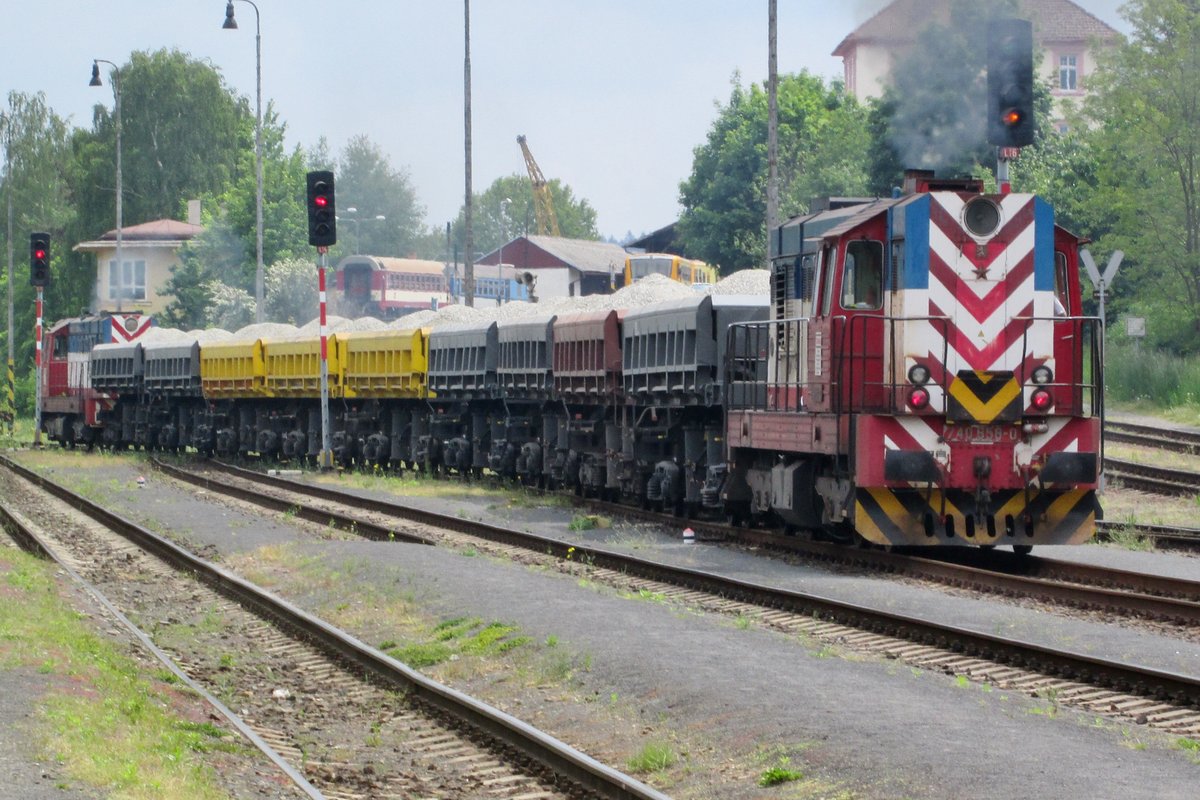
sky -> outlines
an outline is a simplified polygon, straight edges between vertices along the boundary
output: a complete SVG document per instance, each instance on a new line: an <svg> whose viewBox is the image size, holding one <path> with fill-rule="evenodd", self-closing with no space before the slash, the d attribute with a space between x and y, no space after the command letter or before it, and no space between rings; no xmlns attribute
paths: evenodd
<svg viewBox="0 0 1200 800"><path fill-rule="evenodd" d="M761 0L471 0L473 189L480 193L498 177L527 174L516 136L523 133L545 177L562 181L596 210L599 233L619 239L656 230L679 217L678 184L690 174L693 151L705 138L737 75L743 84L765 81L767 70L767 1ZM464 3L459 0L254 0L261 16L263 103L273 102L287 128L289 146L311 147L324 135L335 154L354 135L364 134L410 177L429 224L439 229L456 216L464 198ZM174 48L213 63L233 89L255 103L255 13L249 2L234 2L238 31L223 30L226 0L33 0L7 16L15 26L0 54L0 89L44 93L53 110L80 128L90 126L94 104L112 105L112 86L88 87L94 57L124 65L132 52ZM842 76L841 62L829 54L845 36L886 3L882 0L778 0L778 67L781 73L807 70L828 79ZM1116 10L1124 0L1085 0L1077 3L1120 31L1129 30Z"/></svg>

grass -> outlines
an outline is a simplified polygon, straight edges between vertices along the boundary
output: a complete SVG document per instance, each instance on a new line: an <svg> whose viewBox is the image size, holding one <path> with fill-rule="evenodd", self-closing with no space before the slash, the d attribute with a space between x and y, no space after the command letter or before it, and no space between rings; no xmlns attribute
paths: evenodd
<svg viewBox="0 0 1200 800"><path fill-rule="evenodd" d="M643 746L638 752L627 761L627 768L632 772L638 774L646 774L662 772L672 767L679 761L679 757L670 744L659 741L652 741Z"/></svg>
<svg viewBox="0 0 1200 800"><path fill-rule="evenodd" d="M612 520L606 517L595 514L585 514L583 515L575 515L568 525L568 529L572 531L583 531L597 529L607 529L612 527Z"/></svg>
<svg viewBox="0 0 1200 800"><path fill-rule="evenodd" d="M106 791L106 797L134 800L157 798L226 798L200 754L216 750L241 752L241 744L226 740L225 732L209 724L188 722L169 711L180 695L166 685L152 683L140 675L138 664L92 633L84 619L60 598L49 566L17 551L1 551L0 564L0 663L7 668L35 668L46 677L51 687L40 701L41 717L36 737L47 758L56 761L71 781Z"/></svg>
<svg viewBox="0 0 1200 800"><path fill-rule="evenodd" d="M770 787L802 779L804 777L802 772L788 768L787 766L776 766L765 770L759 778L758 785L764 787Z"/></svg>

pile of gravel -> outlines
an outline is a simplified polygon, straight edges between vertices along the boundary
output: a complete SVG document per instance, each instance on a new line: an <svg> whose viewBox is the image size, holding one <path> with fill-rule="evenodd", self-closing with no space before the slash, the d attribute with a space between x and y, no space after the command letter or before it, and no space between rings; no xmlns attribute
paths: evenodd
<svg viewBox="0 0 1200 800"><path fill-rule="evenodd" d="M748 269L732 273L719 281L710 288L710 294L717 295L755 295L768 296L770 291L770 271L765 269Z"/></svg>
<svg viewBox="0 0 1200 800"><path fill-rule="evenodd" d="M282 340L294 337L297 332L297 328L291 324L265 322L263 323L251 324L236 331L229 339L233 342L243 342L261 339Z"/></svg>

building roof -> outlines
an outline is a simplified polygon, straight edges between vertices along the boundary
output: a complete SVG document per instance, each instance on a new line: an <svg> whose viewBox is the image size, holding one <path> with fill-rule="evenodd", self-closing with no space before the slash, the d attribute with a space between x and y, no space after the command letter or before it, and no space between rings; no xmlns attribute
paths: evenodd
<svg viewBox="0 0 1200 800"><path fill-rule="evenodd" d="M619 245L607 242L537 235L531 235L516 238L478 259L477 263L492 264L499 260L499 254L502 248L506 263L513 263L519 267L534 269L556 265L544 263L545 259L530 258L526 248L535 248L563 266L568 266L585 273L601 273L607 275L614 271L623 271L627 252Z"/></svg>
<svg viewBox="0 0 1200 800"><path fill-rule="evenodd" d="M905 43L914 41L916 34L922 26L912 24L913 20L946 22L949 18L949 0L894 0L844 38L833 51L834 56L847 56L859 44L871 42ZM1069 0L1024 0L1020 4L1033 23L1035 42L1085 41L1094 38L1108 41L1119 37L1117 31L1094 15Z"/></svg>
<svg viewBox="0 0 1200 800"><path fill-rule="evenodd" d="M534 235L526 237L532 244L583 272L602 272L607 274L614 265L623 269L626 256L626 250L619 245L607 242L588 240L571 239L549 236Z"/></svg>
<svg viewBox="0 0 1200 800"><path fill-rule="evenodd" d="M178 246L205 230L202 226L169 219L162 219L135 225L122 227L122 245L141 246ZM110 248L115 245L117 234L116 229L111 229L96 240L78 243L72 250L97 250Z"/></svg>

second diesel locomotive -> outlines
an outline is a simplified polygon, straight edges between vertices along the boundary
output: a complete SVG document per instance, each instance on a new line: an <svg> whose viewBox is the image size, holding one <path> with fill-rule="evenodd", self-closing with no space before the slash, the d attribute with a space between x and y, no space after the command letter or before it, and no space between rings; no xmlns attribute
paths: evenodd
<svg viewBox="0 0 1200 800"><path fill-rule="evenodd" d="M904 193L889 199L838 202L787 222L773 233L770 295L753 297L697 293L646 307L550 313L440 327L336 334L329 349L332 445L342 464L416 465L432 471L474 475L487 470L520 480L689 513L712 513L888 545L1011 545L1018 549L1085 541L1094 531L1101 457L1101 323L1081 313L1077 238L1055 224L1051 207L1031 194L985 195L976 182L942 181L914 172ZM225 342L170 354L148 345L140 360L128 353L137 342L95 349L91 374L107 376L92 389L105 399L96 420L53 419L53 438L156 447L193 446L204 452L308 459L320 452L319 341L310 339Z"/></svg>

